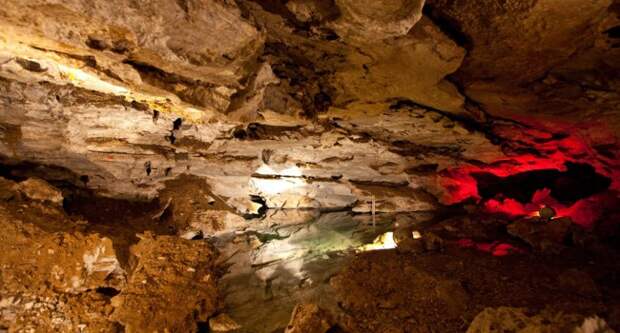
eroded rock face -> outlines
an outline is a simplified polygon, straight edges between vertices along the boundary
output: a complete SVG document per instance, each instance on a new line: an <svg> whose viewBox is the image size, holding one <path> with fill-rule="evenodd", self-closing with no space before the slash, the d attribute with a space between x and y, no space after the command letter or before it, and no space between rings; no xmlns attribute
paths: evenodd
<svg viewBox="0 0 620 333"><path fill-rule="evenodd" d="M154 236L146 234L131 250L136 259L131 276L126 287L112 300L115 310L112 317L124 325L126 332L136 332L165 330L190 332L197 330L196 321L206 322L211 315L215 313L217 306L216 278L212 271L216 256L213 248L203 241L193 241L167 236Z"/></svg>
<svg viewBox="0 0 620 333"><path fill-rule="evenodd" d="M329 331L332 326L330 315L320 308L315 304L301 304L296 306L291 316L291 320L284 333L324 333Z"/></svg>
<svg viewBox="0 0 620 333"><path fill-rule="evenodd" d="M65 332L73 332L81 330L115 332L120 331L120 326L109 319L112 309L109 298L102 290L118 291L126 286L126 273L119 263L112 241L108 238L93 234L85 234L78 231L80 223L68 218L57 205L51 202L20 200L18 195L0 200L0 226L2 230L0 237L0 268L0 326L11 331L22 331L35 330ZM3 184L10 183L8 187L2 186L1 191L8 192L17 187L9 181L2 179ZM46 188L54 192L59 191L48 184ZM72 230L67 233L61 230Z"/></svg>
<svg viewBox="0 0 620 333"><path fill-rule="evenodd" d="M61 3L34 0L30 1L15 1L6 3L2 11L4 38L63 54L73 55L112 73L112 77L128 84L139 85L144 81L174 93L183 99L205 107L222 111L228 107L231 95L241 88L240 80L248 74L245 67L253 61L262 45L262 37L255 27L241 17L239 10L232 2L215 1L145 2L118 1L93 3L79 0ZM136 76L136 70L126 64L133 64L141 74Z"/></svg>
<svg viewBox="0 0 620 333"><path fill-rule="evenodd" d="M331 24L338 35L342 38L354 40L373 41L406 35L413 26L419 21L422 16L422 8L424 4L424 0L357 1L347 0L339 0L335 2L340 12L340 17Z"/></svg>
<svg viewBox="0 0 620 333"><path fill-rule="evenodd" d="M31 178L20 183L17 187L21 193L32 200L45 202L49 202L57 205L61 205L63 200L62 193L58 190L49 185L48 183L43 180L34 178Z"/></svg>
<svg viewBox="0 0 620 333"><path fill-rule="evenodd" d="M428 4L438 17L452 24L454 29L462 35L462 42L469 46L470 50L458 76L468 81L497 81L516 84L535 80L543 77L550 68L567 60L577 51L588 46L595 34L596 25L604 18L612 0L588 1L568 1L540 0L518 1L465 1L429 0Z"/></svg>

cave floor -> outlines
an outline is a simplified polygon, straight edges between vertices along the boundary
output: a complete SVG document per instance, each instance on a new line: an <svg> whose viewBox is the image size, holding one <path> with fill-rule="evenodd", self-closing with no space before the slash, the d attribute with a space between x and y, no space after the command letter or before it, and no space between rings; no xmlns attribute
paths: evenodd
<svg viewBox="0 0 620 333"><path fill-rule="evenodd" d="M247 220L242 228L222 230L213 235L186 240L172 235L171 241L190 245L157 254L181 258L179 262L185 265L191 260L174 251L192 251L192 244L209 244L217 255L213 262L201 264L217 279L218 300L211 305L210 314L225 313L242 327L234 332L283 332L297 304L316 304L328 313L333 332L465 332L477 315L486 308L512 307L524 309L526 315L543 318L540 325L552 325L561 312L575 317L562 317L562 324L594 315L605 318L612 327L618 329L620 309L619 256L616 246L608 240L586 246L564 243L554 251L541 253L523 241L506 232L507 221L458 211L378 215L374 226L370 215L347 212L319 212L304 210L271 210L262 217ZM104 322L114 317L114 299L127 285L114 285L107 276L104 284L68 292L48 281L49 271L41 271L28 266L48 267L59 260L35 255L25 262L22 257L39 249L67 246L48 235L60 235L64 239L96 234L112 240L119 265L131 276L149 255L131 249L147 235L156 239L179 233L171 218L154 220L153 215L160 211L159 205L101 199L93 200L83 198L66 201L64 209L21 200L1 201L2 222L7 231L9 222L20 221L35 226L37 231L16 229L3 235L2 276L2 327L54 327L53 322L42 324L46 313L31 311L33 302L63 303L64 314L54 314L69 321L72 315L92 327L94 310L101 322L102 331L121 330L119 322ZM172 259L161 267L155 282L160 286L174 280L168 293L156 291L159 301L178 305L188 299L182 285L199 286L205 281L193 275L181 284L174 270L167 274L167 265L174 268L180 264ZM402 235L414 231L423 239L433 239L430 245L423 242L420 247L403 245ZM155 315L147 312L161 310L147 306L130 310L148 318ZM182 313L167 311L159 315L172 321ZM206 326L205 318L194 323L199 329ZM95 310L84 306L85 302L97 305ZM368 248L368 243L380 248Z"/></svg>

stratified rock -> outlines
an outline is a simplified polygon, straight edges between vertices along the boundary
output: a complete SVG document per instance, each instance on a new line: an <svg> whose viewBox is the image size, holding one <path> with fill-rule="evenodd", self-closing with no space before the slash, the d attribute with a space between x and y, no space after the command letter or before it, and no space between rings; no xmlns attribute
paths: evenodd
<svg viewBox="0 0 620 333"><path fill-rule="evenodd" d="M228 332L236 330L242 327L238 324L231 318L226 314L223 313L218 315L215 317L209 319L209 327L212 332Z"/></svg>
<svg viewBox="0 0 620 333"><path fill-rule="evenodd" d="M2 31L8 35L10 40L18 40L27 45L66 54L74 54L81 59L90 59L100 66L106 68L111 77L139 86L144 81L167 90L192 103L222 111L230 104L231 95L241 88L240 80L248 75L246 67L253 60L263 43L262 36L251 23L244 19L234 3L209 0L193 2L150 1L139 5L127 0L115 0L95 4L89 1L80 0L61 3L50 1L5 1L1 14ZM135 70L123 62L134 65L142 77L136 75Z"/></svg>
<svg viewBox="0 0 620 333"><path fill-rule="evenodd" d="M320 308L315 304L299 304L294 309L289 323L286 328L285 333L327 333L333 325L332 319L330 314Z"/></svg>
<svg viewBox="0 0 620 333"><path fill-rule="evenodd" d="M113 298L112 303L115 308L113 318L124 325L126 332L152 332L156 331L191 332L196 330L197 321L206 322L217 309L217 301L216 278L213 271L216 255L211 246L203 241L192 241L170 236L153 236L149 234L144 234L138 244L131 247L131 252L135 259L133 270L126 287L122 289L121 293Z"/></svg>
<svg viewBox="0 0 620 333"><path fill-rule="evenodd" d="M63 197L61 192L57 189L45 181L41 179L34 178L30 178L18 184L18 190L31 200L47 202L57 205L61 205L63 201Z"/></svg>
<svg viewBox="0 0 620 333"><path fill-rule="evenodd" d="M500 307L498 308L487 308L477 315L468 328L467 333L491 333L495 332L536 333L571 332L580 324L583 316L570 314L554 313L547 310L535 315L528 314L527 309L506 307Z"/></svg>
<svg viewBox="0 0 620 333"><path fill-rule="evenodd" d="M564 247L564 242L569 234L572 224L571 218L559 218L548 221L533 218L531 219L521 219L514 222L507 227L508 232L512 235L520 238L525 241L537 251L557 253Z"/></svg>

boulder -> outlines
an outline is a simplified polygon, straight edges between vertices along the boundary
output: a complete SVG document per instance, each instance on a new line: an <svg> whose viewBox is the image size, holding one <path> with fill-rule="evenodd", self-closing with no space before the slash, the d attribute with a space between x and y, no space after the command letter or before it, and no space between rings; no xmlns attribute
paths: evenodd
<svg viewBox="0 0 620 333"><path fill-rule="evenodd" d="M41 179L35 178L30 178L18 184L18 188L21 193L30 199L35 201L48 202L57 205L61 205L64 199L61 192L57 189L45 181Z"/></svg>
<svg viewBox="0 0 620 333"><path fill-rule="evenodd" d="M475 317L467 330L467 333L483 333L504 332L527 333L543 333L566 332L572 332L580 324L583 317L578 315L555 313L548 311L544 311L535 315L530 315L526 309L521 308L503 307L497 308L486 308Z"/></svg>
<svg viewBox="0 0 620 333"><path fill-rule="evenodd" d="M209 327L212 332L227 332L234 331L242 327L238 324L231 318L226 314L223 313L209 319Z"/></svg>
<svg viewBox="0 0 620 333"><path fill-rule="evenodd" d="M320 308L315 304L300 304L295 307L291 316L291 319L285 330L285 333L326 333L332 328L333 322L330 314Z"/></svg>
<svg viewBox="0 0 620 333"><path fill-rule="evenodd" d="M132 255L133 271L125 288L111 300L115 309L112 318L123 324L126 332L153 332L157 331L188 332L197 331L197 321L205 322L217 311L217 293L214 269L217 253L206 241L192 241L172 236L155 236L147 233L141 236L140 241L130 249Z"/></svg>
<svg viewBox="0 0 620 333"><path fill-rule="evenodd" d="M572 222L569 218L557 218L549 221L545 221L541 219L521 219L514 222L507 227L508 232L512 235L521 239L528 243L531 247L537 251L553 253L557 253L562 250L564 242L570 234Z"/></svg>

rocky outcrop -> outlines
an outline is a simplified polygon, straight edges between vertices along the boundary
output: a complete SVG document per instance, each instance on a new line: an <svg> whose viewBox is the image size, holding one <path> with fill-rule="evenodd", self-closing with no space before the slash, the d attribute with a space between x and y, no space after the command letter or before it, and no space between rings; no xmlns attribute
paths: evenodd
<svg viewBox="0 0 620 333"><path fill-rule="evenodd" d="M254 3L242 3L241 9L230 3L211 2L159 4L151 2L139 11L120 1L91 8L80 0L57 6L44 3L16 19L26 3L10 3L1 14L8 18L2 23L16 33L0 40L0 133L0 153L6 162L26 162L63 167L72 173L70 181L109 197L153 199L166 183L184 173L206 179L214 194L226 202L256 205L250 196L258 196L267 208L353 209L368 212L368 201L374 194L379 211L431 210L435 200L425 192L440 192L432 178L419 179L407 172L420 164L448 166L454 158L486 160L502 153L481 135L438 113L430 112L412 102L398 105L398 101L410 101L461 114L462 97L442 77L457 69L464 53L426 18L421 18L421 1L393 2L380 18L372 19L358 3L338 2L344 14L311 21L317 34L304 35L293 29L294 24ZM376 36L367 40L344 36L360 23ZM342 40L331 40L322 34L332 24L343 32ZM367 20L390 21L399 16L398 24L363 23ZM75 28L72 36L61 34L70 22ZM263 36L267 36L265 49L258 59ZM259 206L240 213L257 215ZM227 41L219 43L208 37L215 34ZM107 15L118 6L123 15ZM67 18L65 23L54 21L55 17ZM155 16L157 8L167 9ZM342 107L329 109L333 103Z"/></svg>
<svg viewBox="0 0 620 333"><path fill-rule="evenodd" d="M296 306L291 316L291 320L284 333L326 333L333 327L331 316L315 304L301 304Z"/></svg>
<svg viewBox="0 0 620 333"><path fill-rule="evenodd" d="M57 205L61 205L63 201L62 193L57 189L51 186L43 180L34 178L30 178L20 183L17 187L21 193L27 197L32 200L45 202L49 202Z"/></svg>
<svg viewBox="0 0 620 333"><path fill-rule="evenodd" d="M61 3L33 0L29 1L8 1L0 13L5 42L17 42L83 61L87 66L96 68L111 78L132 86L148 85L166 90L190 102L210 109L222 111L226 110L234 93L242 88L241 82L249 73L247 68L251 66L262 46L263 37L252 24L241 17L239 10L232 2L214 1L145 2L137 3L123 0L93 3L79 0Z"/></svg>
<svg viewBox="0 0 620 333"><path fill-rule="evenodd" d="M469 326L467 333L478 333L493 332L499 330L508 330L516 332L574 332L578 333L593 332L614 332L607 325L604 320L597 317L583 319L583 316L572 314L554 313L551 311L546 311L536 314L530 314L526 309L505 307L487 308L480 313Z"/></svg>
<svg viewBox="0 0 620 333"><path fill-rule="evenodd" d="M428 6L438 21L445 22L445 27L454 33L469 50L467 57L456 76L468 83L479 81L491 81L516 84L533 81L545 76L549 69L562 63L584 47L588 47L597 33L596 26L605 16L612 0L584 1L577 0L560 2L551 0L509 1L468 1L428 0Z"/></svg>
<svg viewBox="0 0 620 333"><path fill-rule="evenodd" d="M111 301L115 309L112 318L123 324L126 332L157 331L161 330L190 332L197 330L196 321L205 322L217 309L216 277L213 272L216 254L206 242L180 239L176 237L146 235L130 250L135 257L133 271L126 287Z"/></svg>
<svg viewBox="0 0 620 333"><path fill-rule="evenodd" d="M297 118L293 126L288 118L276 115L246 126L216 114L173 103L157 104L156 96L128 94L119 97L102 81L74 81L60 72L51 77L16 67L14 59L3 65L5 75L19 81L4 80L0 82L4 96L0 116L5 140L0 143L0 152L8 159L64 167L88 181L80 185L110 196L141 198L153 198L166 182L186 172L206 179L215 194L221 197L248 200L250 195L259 195L270 208L300 208L343 209L365 200L375 192L368 185L401 189L399 195L379 198L379 211L428 210L430 205L409 206L413 202L430 202L414 190L419 186L408 170L422 164L435 164L442 168L454 163L454 158L489 161L501 155L500 150L483 136L444 116L415 106L390 108L387 104L357 108L353 111L332 109L319 124ZM47 66L53 64L40 60ZM382 127L372 127L379 122Z"/></svg>
<svg viewBox="0 0 620 333"><path fill-rule="evenodd" d="M0 200L0 249L1 253L0 266L0 327L13 331L24 331L35 330L65 332L74 332L84 330L116 332L121 328L108 318L112 310L107 292L116 292L126 286L126 271L121 267L112 240L97 234L88 234L77 231L83 223L68 218L56 204L50 201L30 201L26 198L20 199L16 184L1 178L0 193L14 193ZM46 183L45 188L53 193L59 191Z"/></svg>

